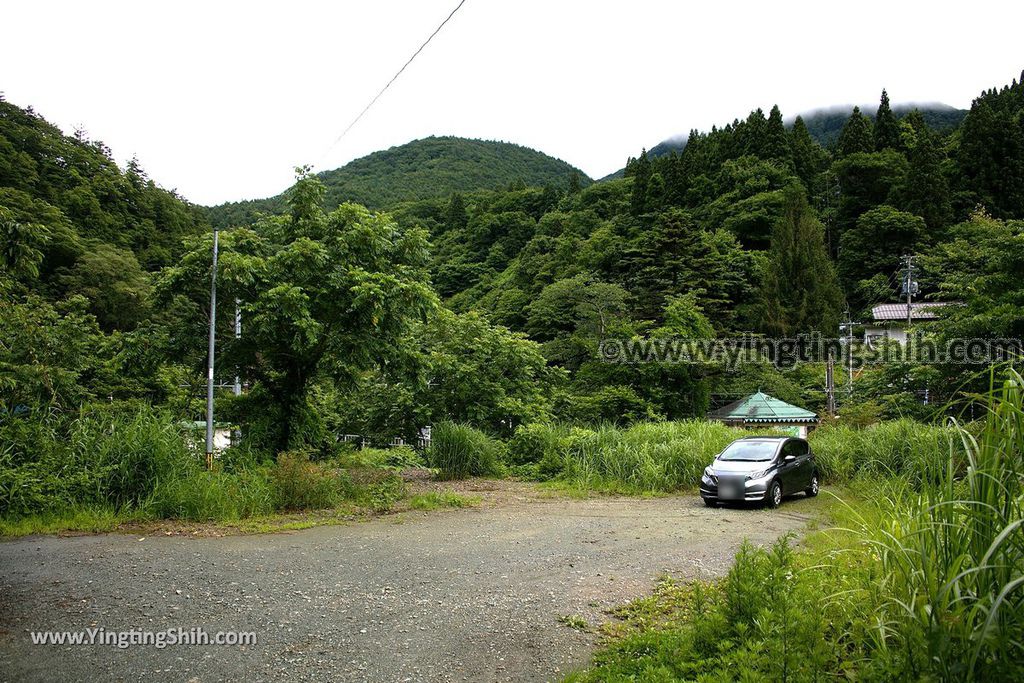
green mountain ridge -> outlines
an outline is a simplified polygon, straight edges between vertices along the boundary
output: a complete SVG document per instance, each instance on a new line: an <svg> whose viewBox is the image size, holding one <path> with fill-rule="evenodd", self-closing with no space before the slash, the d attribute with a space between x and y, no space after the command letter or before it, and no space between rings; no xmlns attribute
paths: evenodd
<svg viewBox="0 0 1024 683"><path fill-rule="evenodd" d="M446 136L432 136L369 154L336 169L322 172L317 175L327 188L326 205L330 209L347 200L378 210L403 202L448 196L453 193L497 189L514 185L567 187L574 173L582 186L593 182L582 171L563 161L527 147L512 143ZM217 227L249 223L258 212L281 211L285 205L283 193L271 198L224 203L207 209L209 220Z"/></svg>
<svg viewBox="0 0 1024 683"><path fill-rule="evenodd" d="M873 121L876 104L864 105L836 105L814 109L797 115L802 118L812 138L825 148L835 144L843 127L856 106ZM956 128L967 114L967 110L958 109L943 103L932 102L930 103L905 103L893 105L892 109L899 119L914 110L920 111L926 123L937 132L944 133ZM647 150L648 156L654 158L681 151L686 145L688 137L684 134L664 140ZM602 181L623 177L625 167L599 179ZM790 129L797 117L793 117L786 124Z"/></svg>

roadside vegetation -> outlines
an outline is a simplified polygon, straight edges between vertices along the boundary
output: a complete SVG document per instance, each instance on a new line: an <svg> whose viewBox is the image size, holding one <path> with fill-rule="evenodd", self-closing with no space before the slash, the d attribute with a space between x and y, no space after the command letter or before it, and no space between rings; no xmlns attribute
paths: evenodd
<svg viewBox="0 0 1024 683"><path fill-rule="evenodd" d="M1009 681L1024 678L1024 517L1024 378L1015 372L988 398L986 416L979 430L955 427L956 440L947 443L942 464L921 478L912 467L872 472L856 481L853 500L832 504L835 528L814 533L798 548L789 536L768 548L742 547L728 576L715 582L662 580L652 596L626 606L604 630L609 642L596 655L591 669L568 677L572 681L866 680Z"/></svg>

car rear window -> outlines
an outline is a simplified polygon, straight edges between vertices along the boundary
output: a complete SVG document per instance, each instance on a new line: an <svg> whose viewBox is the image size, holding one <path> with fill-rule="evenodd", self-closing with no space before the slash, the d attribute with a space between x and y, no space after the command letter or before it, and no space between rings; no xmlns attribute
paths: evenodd
<svg viewBox="0 0 1024 683"><path fill-rule="evenodd" d="M718 458L722 460L739 461L766 461L771 460L776 451L777 443L769 441L736 441L729 445Z"/></svg>

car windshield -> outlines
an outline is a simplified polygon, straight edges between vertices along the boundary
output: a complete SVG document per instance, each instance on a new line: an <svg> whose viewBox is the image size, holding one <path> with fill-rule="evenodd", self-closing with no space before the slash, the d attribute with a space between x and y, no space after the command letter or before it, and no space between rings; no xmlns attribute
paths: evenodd
<svg viewBox="0 0 1024 683"><path fill-rule="evenodd" d="M737 461L770 461L776 452L777 443L770 441L735 441L726 448L719 457L720 460Z"/></svg>

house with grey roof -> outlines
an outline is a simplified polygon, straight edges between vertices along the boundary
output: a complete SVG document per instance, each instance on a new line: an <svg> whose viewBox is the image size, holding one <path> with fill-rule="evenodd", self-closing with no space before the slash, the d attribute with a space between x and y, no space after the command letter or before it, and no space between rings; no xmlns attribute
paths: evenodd
<svg viewBox="0 0 1024 683"><path fill-rule="evenodd" d="M886 339L890 339L905 345L907 339L908 317L908 303L883 303L872 306L872 320L864 325L864 341L869 344ZM941 313L941 309L952 304L945 302L914 302L909 305L910 325L928 322L937 319Z"/></svg>

